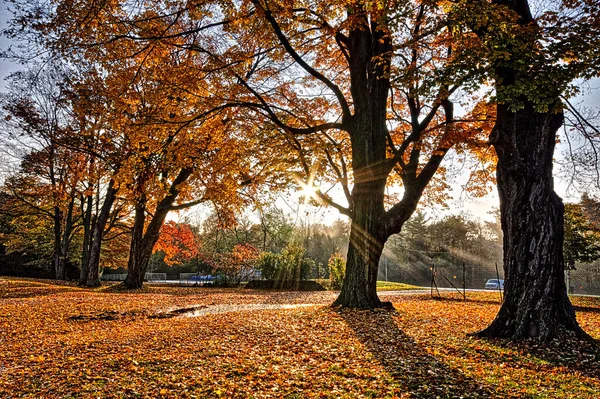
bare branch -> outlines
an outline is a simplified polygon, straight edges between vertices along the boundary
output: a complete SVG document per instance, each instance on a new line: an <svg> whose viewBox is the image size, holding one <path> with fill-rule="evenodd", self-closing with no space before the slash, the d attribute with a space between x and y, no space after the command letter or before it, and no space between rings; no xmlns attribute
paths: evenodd
<svg viewBox="0 0 600 399"><path fill-rule="evenodd" d="M323 83L335 94L342 109L343 116L341 120L346 121L351 118L351 114L349 106L340 88L322 74L309 65L296 51L292 46L288 39L282 31L280 26L274 17L271 11L263 7L258 0L252 0L253 4L264 12L265 17L272 27L280 42L291 57L307 72L312 76Z"/></svg>

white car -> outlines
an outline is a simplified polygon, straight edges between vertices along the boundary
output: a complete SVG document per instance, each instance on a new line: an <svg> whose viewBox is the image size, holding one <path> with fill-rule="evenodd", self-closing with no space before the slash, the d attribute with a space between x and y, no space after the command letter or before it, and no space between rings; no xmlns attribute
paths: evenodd
<svg viewBox="0 0 600 399"><path fill-rule="evenodd" d="M486 282L485 286L485 289L489 289L498 290L498 289L503 290L504 288L504 280L502 279L490 279Z"/></svg>

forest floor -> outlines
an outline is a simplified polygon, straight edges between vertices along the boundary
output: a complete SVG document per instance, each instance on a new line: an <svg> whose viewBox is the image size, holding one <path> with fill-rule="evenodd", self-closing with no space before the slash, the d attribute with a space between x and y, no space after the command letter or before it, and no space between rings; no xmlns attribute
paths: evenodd
<svg viewBox="0 0 600 399"><path fill-rule="evenodd" d="M38 280L0 278L0 397L5 398L322 398L525 398L600 398L600 348L578 342L558 343L542 346L529 342L514 344L499 340L481 340L466 335L484 327L493 319L499 307L497 293L469 293L464 303L457 294L443 293L444 299L431 299L428 294L380 294L382 300L392 300L394 310L366 311L339 310L328 306L337 294L333 292L285 292L185 287L149 286L134 292L122 291L117 284L90 290ZM573 298L581 326L596 339L600 339L600 298Z"/></svg>

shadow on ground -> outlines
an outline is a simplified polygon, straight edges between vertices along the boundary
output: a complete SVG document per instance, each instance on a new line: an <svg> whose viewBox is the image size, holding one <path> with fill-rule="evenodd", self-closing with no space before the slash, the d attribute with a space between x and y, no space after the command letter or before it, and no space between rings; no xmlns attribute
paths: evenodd
<svg viewBox="0 0 600 399"><path fill-rule="evenodd" d="M44 282L23 280L21 281L6 279L0 282L0 298L7 299L13 298L17 299L22 298L33 298L46 296L66 292L72 292L78 290L78 288L72 285L58 285L53 281Z"/></svg>
<svg viewBox="0 0 600 399"><path fill-rule="evenodd" d="M432 355L399 328L394 319L398 315L395 309L371 311L354 311L342 310L338 312L354 332L361 343L365 346L390 375L402 391L415 398L489 398L494 396L494 391L480 382L466 376L460 371L442 362Z"/></svg>
<svg viewBox="0 0 600 399"><path fill-rule="evenodd" d="M552 367L562 367L590 378L600 379L600 341L596 340L587 341L576 338L567 337L559 340L554 340L548 343L541 343L535 340L526 340L518 342L511 342L506 340L490 339L487 341L500 348L509 349L515 353L527 354L540 360Z"/></svg>
<svg viewBox="0 0 600 399"><path fill-rule="evenodd" d="M466 301L461 297L437 297L429 298L429 300L440 301L455 302L469 304L482 304L497 305L498 307L502 304L500 300L491 299L473 298L469 298L468 295Z"/></svg>
<svg viewBox="0 0 600 399"><path fill-rule="evenodd" d="M576 312L585 312L589 313L600 314L600 309L599 307L580 305L574 305L574 308Z"/></svg>

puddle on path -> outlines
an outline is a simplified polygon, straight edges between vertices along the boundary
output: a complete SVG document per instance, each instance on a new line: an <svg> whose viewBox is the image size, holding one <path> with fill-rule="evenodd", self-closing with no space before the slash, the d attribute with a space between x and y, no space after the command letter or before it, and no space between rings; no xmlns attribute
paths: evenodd
<svg viewBox="0 0 600 399"><path fill-rule="evenodd" d="M317 304L230 304L226 305L212 305L203 307L199 307L193 311L182 313L180 317L196 317L215 314L219 314L233 312L253 311L260 310L294 309L295 308L315 306L321 306Z"/></svg>

